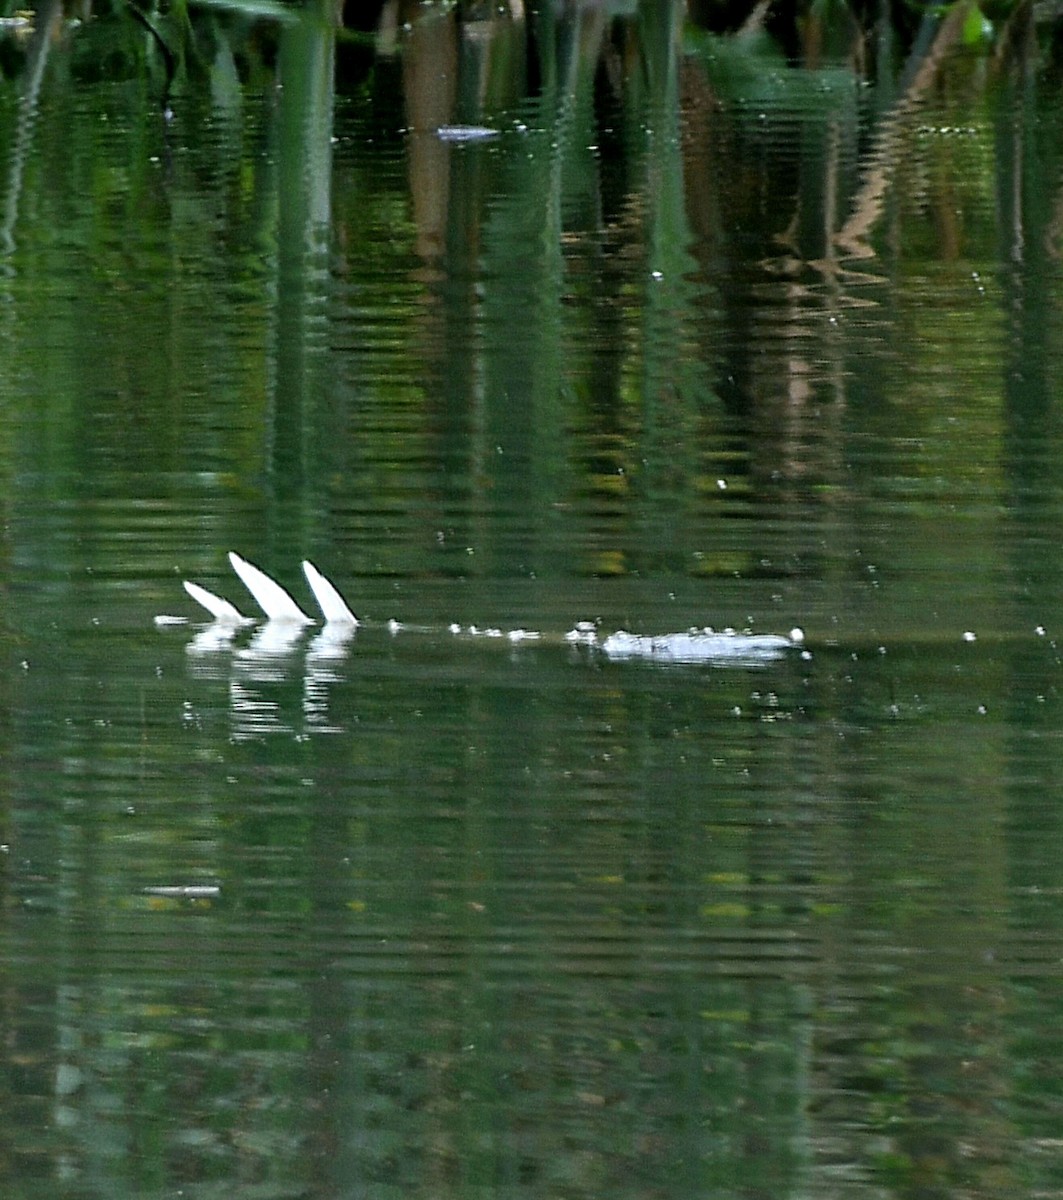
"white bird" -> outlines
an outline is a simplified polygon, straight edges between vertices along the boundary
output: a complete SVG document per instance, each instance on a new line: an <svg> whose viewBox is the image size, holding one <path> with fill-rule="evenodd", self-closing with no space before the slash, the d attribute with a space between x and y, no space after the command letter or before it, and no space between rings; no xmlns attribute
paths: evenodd
<svg viewBox="0 0 1063 1200"><path fill-rule="evenodd" d="M291 625L305 625L315 623L283 587L260 569L235 553L230 551L228 558L234 570L264 613L268 621ZM310 588L323 614L326 626L354 629L360 624L335 586L308 561L303 561L302 566ZM254 619L246 617L230 602L189 581L183 581L186 592L212 616L215 622L231 627L252 623Z"/></svg>

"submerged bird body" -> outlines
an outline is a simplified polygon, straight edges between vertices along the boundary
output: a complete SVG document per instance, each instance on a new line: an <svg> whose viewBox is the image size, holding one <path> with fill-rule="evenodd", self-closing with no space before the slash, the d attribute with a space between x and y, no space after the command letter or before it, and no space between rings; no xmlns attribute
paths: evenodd
<svg viewBox="0 0 1063 1200"><path fill-rule="evenodd" d="M580 621L573 630L552 640L590 648L610 659L681 663L721 663L763 665L803 645L804 635L800 629L792 629L788 635L760 634L731 630L691 629L681 633L648 636L620 631L600 640L594 623ZM228 554L230 564L264 614L263 634L287 647L298 639L303 628L316 623L281 585L256 566L234 553ZM301 563L308 585L323 618L322 638L330 645L344 644L361 624L336 587L308 560ZM211 643L228 641L240 627L256 623L227 600L187 580L183 588L213 618ZM500 629L450 625L449 633L475 638L506 638L512 643L549 639L547 635L521 629L504 634ZM408 627L389 621L388 630L394 634ZM159 624L173 623L177 618L156 618Z"/></svg>

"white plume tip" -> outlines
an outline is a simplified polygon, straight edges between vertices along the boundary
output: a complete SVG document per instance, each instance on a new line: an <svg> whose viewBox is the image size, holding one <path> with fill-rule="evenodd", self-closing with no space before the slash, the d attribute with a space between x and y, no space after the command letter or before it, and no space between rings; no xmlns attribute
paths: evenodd
<svg viewBox="0 0 1063 1200"><path fill-rule="evenodd" d="M322 613L327 624L345 625L356 628L360 622L351 610L338 590L311 562L304 560L302 566L308 584Z"/></svg>
<svg viewBox="0 0 1063 1200"><path fill-rule="evenodd" d="M270 621L277 621L295 624L313 624L312 620L298 605L284 588L260 569L231 551L228 558L234 570Z"/></svg>

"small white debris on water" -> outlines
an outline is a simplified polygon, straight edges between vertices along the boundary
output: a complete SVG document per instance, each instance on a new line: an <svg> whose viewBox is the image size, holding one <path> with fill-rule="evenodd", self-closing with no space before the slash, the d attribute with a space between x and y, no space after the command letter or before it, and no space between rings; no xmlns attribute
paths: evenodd
<svg viewBox="0 0 1063 1200"><path fill-rule="evenodd" d="M490 127L471 125L456 125L440 125L435 131L437 137L442 141L459 143L489 140L499 136L499 130Z"/></svg>
<svg viewBox="0 0 1063 1200"><path fill-rule="evenodd" d="M716 485L719 490L727 490L727 481L721 478L716 481Z"/></svg>
<svg viewBox="0 0 1063 1200"><path fill-rule="evenodd" d="M155 615L154 621L155 625L159 627L187 625L189 622L187 617L178 616L165 614Z"/></svg>
<svg viewBox="0 0 1063 1200"><path fill-rule="evenodd" d="M517 643L530 640L538 640L541 636L540 632L519 628L508 631L507 638L513 643Z"/></svg>
<svg viewBox="0 0 1063 1200"><path fill-rule="evenodd" d="M164 897L195 899L213 898L221 894L221 886L211 885L165 885L163 886L152 886L143 888L143 894Z"/></svg>
<svg viewBox="0 0 1063 1200"><path fill-rule="evenodd" d="M387 629L392 636L396 635L401 631L402 627L401 623L393 618L388 621Z"/></svg>
<svg viewBox="0 0 1063 1200"><path fill-rule="evenodd" d="M1035 634L1039 637L1043 637L1046 635L1046 631L1044 627L1039 624L1035 629Z"/></svg>
<svg viewBox="0 0 1063 1200"><path fill-rule="evenodd" d="M789 638L795 645L799 645L803 644L805 637L803 630L799 627L794 627L789 634Z"/></svg>
<svg viewBox="0 0 1063 1200"><path fill-rule="evenodd" d="M970 643L976 641L976 634L971 631L965 631L963 635L963 641Z"/></svg>
<svg viewBox="0 0 1063 1200"><path fill-rule="evenodd" d="M448 625L448 631L453 635L457 635L461 633L461 625L455 622Z"/></svg>

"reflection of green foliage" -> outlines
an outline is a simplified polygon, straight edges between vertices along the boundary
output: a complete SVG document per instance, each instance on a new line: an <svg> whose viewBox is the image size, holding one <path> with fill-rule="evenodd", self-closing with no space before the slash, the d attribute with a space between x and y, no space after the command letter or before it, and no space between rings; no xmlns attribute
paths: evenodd
<svg viewBox="0 0 1063 1200"><path fill-rule="evenodd" d="M800 115L804 121L820 121L837 112L839 104L849 104L855 83L852 69L840 65L811 70L795 70L774 40L762 33L750 38L723 37L692 30L687 36L686 48L691 58L702 63L720 100L758 117L762 112L784 110Z"/></svg>
<svg viewBox="0 0 1063 1200"><path fill-rule="evenodd" d="M147 43L144 29L118 7L87 22L70 41L69 71L72 81L80 85L88 85L104 81L116 82L138 77L155 63L153 48Z"/></svg>

